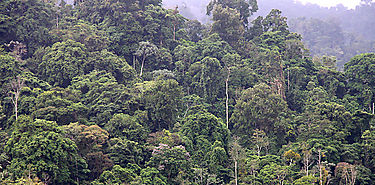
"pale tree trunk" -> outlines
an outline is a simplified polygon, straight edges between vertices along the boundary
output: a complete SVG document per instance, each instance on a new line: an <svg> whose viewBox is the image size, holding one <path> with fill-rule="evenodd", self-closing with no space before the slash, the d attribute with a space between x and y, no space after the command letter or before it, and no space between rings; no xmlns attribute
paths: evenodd
<svg viewBox="0 0 375 185"><path fill-rule="evenodd" d="M18 118L18 101L20 97L21 91L24 86L24 79L22 79L19 77L16 78L18 79L10 81L10 88L11 88L8 94L14 106L16 121Z"/></svg>
<svg viewBox="0 0 375 185"><path fill-rule="evenodd" d="M373 110L371 110L371 102L368 106L368 109L371 111L369 112L373 112Z"/></svg>
<svg viewBox="0 0 375 185"><path fill-rule="evenodd" d="M174 23L173 32L173 39L175 42L176 38L175 40L176 36L176 23Z"/></svg>
<svg viewBox="0 0 375 185"><path fill-rule="evenodd" d="M306 177L307 176L309 175L309 167L311 166L310 161L311 163L310 159L312 155L311 152L312 151L307 150L303 152L304 154L304 159L303 159Z"/></svg>
<svg viewBox="0 0 375 185"><path fill-rule="evenodd" d="M257 153L260 158L260 153L262 149L263 148L259 145L257 145Z"/></svg>
<svg viewBox="0 0 375 185"><path fill-rule="evenodd" d="M306 168L305 166L306 170L306 176L309 176L309 158L306 158Z"/></svg>
<svg viewBox="0 0 375 185"><path fill-rule="evenodd" d="M243 150L239 144L238 142L239 138L240 137L234 136L233 139L233 143L231 145L229 153L234 163L234 169L235 185L238 185L238 163L242 161L241 160L245 158L244 155ZM240 164L241 166L241 163Z"/></svg>
<svg viewBox="0 0 375 185"><path fill-rule="evenodd" d="M11 97L11 100L14 106L14 108L16 120L18 119L18 97Z"/></svg>
<svg viewBox="0 0 375 185"><path fill-rule="evenodd" d="M201 168L201 174L200 179L202 185L203 183L203 168Z"/></svg>
<svg viewBox="0 0 375 185"><path fill-rule="evenodd" d="M143 70L144 66L144 63L146 58L146 54L144 53L143 55L141 67L140 73L140 77L142 77Z"/></svg>
<svg viewBox="0 0 375 185"><path fill-rule="evenodd" d="M237 169L237 160L235 160L235 184L238 185L238 175L237 172L238 174Z"/></svg>
<svg viewBox="0 0 375 185"><path fill-rule="evenodd" d="M323 185L323 177L322 172L321 157L321 149L319 149L318 152L318 159L319 173L320 185Z"/></svg>
<svg viewBox="0 0 375 185"><path fill-rule="evenodd" d="M16 121L18 118L18 97L14 104L15 106L15 111Z"/></svg>

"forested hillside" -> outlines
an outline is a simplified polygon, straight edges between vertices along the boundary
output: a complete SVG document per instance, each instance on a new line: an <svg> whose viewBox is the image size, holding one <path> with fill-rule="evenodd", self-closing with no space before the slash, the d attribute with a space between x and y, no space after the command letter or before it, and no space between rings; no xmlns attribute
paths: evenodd
<svg viewBox="0 0 375 185"><path fill-rule="evenodd" d="M331 56L312 57L303 42L300 34L290 31L286 18L280 10L273 9L264 17L253 17L258 8L257 0L215 0L207 4L207 14L211 16L211 23L207 24L185 18L179 12L179 8L164 9L161 0L76 0L71 4L64 1L42 0L1 0L0 8L0 184L89 184L93 185L116 184L200 184L265 184L326 185L331 184L370 185L375 183L375 122L373 118L375 109L375 53L362 53L347 61L342 72L336 69L336 58ZM333 31L327 25L327 32Z"/></svg>
<svg viewBox="0 0 375 185"><path fill-rule="evenodd" d="M288 17L288 22L290 31L298 33L302 35L305 46L310 52L312 57L331 56L335 56L337 60L337 70L344 71L344 64L356 55L363 53L375 51L375 18L375 1L367 0L361 0L361 3L353 9L349 9L340 4L329 8L320 6L316 4L304 4L296 0L262 0L258 2L258 11L254 13L254 16L250 17L251 21L259 16L265 16L273 9L278 9L282 11L284 16ZM191 19L196 19L202 22L206 23L210 22L210 18L206 14L206 6L211 0L163 0L164 7L172 8L178 6L181 14Z"/></svg>

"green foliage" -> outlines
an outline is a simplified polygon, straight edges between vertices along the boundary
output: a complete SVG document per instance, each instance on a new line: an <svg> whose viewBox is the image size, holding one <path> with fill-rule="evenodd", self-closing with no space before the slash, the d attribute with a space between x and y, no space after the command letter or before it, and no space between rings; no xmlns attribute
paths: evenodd
<svg viewBox="0 0 375 185"><path fill-rule="evenodd" d="M148 167L146 168L141 170L141 182L145 184L155 184L166 185L167 183L167 178L163 176L157 168L152 167ZM161 168L160 170L162 170Z"/></svg>
<svg viewBox="0 0 375 185"><path fill-rule="evenodd" d="M88 110L88 114L89 120L101 126L108 122L113 114L120 113L126 113L125 109L126 111L128 101L131 97L130 93L126 89L124 85L118 83L112 75L107 73L103 71L93 71L86 75L80 76L76 78L72 81L71 89L80 91L81 96L80 98L82 103L87 106Z"/></svg>
<svg viewBox="0 0 375 185"><path fill-rule="evenodd" d="M280 10L276 9L272 9L271 11L265 18L262 22L263 28L264 31L266 32L271 31L269 32L274 32L279 31L284 34L289 34L287 22L287 18L282 16L281 13L282 13Z"/></svg>
<svg viewBox="0 0 375 185"><path fill-rule="evenodd" d="M189 20L185 22L184 30L188 33L185 34L187 34L188 40L190 40L194 42L198 42L202 37L203 36L205 27L197 20Z"/></svg>
<svg viewBox="0 0 375 185"><path fill-rule="evenodd" d="M270 13L264 18L260 16L252 21L253 26L248 29L246 34L246 38L250 40L255 39L263 34L263 33L268 32L279 32L284 36L288 35L289 33L287 21L287 18L282 16L280 10L276 9L272 9Z"/></svg>
<svg viewBox="0 0 375 185"><path fill-rule="evenodd" d="M331 70L324 68L320 68L319 72L318 72L317 76L319 83L327 92L329 96L333 98L335 97L339 98L343 98L345 94L346 88L345 90L346 84L346 80L344 74L333 70ZM322 63L326 59L321 59L323 60Z"/></svg>
<svg viewBox="0 0 375 185"><path fill-rule="evenodd" d="M182 94L182 90L177 81L172 79L166 80L158 80L151 82L147 88L147 83L138 84L138 88L141 92L141 101L144 102L145 108L148 113L149 123L149 128L153 131L165 129L172 129L176 122L177 116L180 110Z"/></svg>
<svg viewBox="0 0 375 185"><path fill-rule="evenodd" d="M372 126L370 130L368 130L364 131L362 137L361 136L362 140L361 146L363 147L363 156L364 166L365 166L373 170L375 161L373 155L375 151L374 141L375 137L375 134L373 126Z"/></svg>
<svg viewBox="0 0 375 185"><path fill-rule="evenodd" d="M5 149L5 148L7 141L9 138L8 134L5 132L0 128L0 169L2 177L0 178L0 182L4 179L4 175L6 172L6 166L9 165L10 161L9 162L9 157L6 152Z"/></svg>
<svg viewBox="0 0 375 185"><path fill-rule="evenodd" d="M246 25L248 24L248 20L251 15L258 10L257 0L237 0L233 1L223 0L214 1L216 0L211 0L207 7L207 14L210 15L211 13L211 11L215 11L215 7L220 6L224 7L225 8L230 8L235 10L238 12L239 12L241 20Z"/></svg>
<svg viewBox="0 0 375 185"><path fill-rule="evenodd" d="M87 65L87 52L85 46L82 44L72 40L68 40L64 42L58 42L54 44L51 48L47 48L41 62L38 67L38 72L40 77L44 80L55 86L66 87L70 85L73 78L80 75L84 75L84 70L83 66Z"/></svg>
<svg viewBox="0 0 375 185"><path fill-rule="evenodd" d="M233 51L232 47L222 38L216 33L214 33L203 39L197 43L197 47L196 49L198 53L197 54L197 60L201 60L205 58L206 57L216 58L216 59L220 60L228 53L232 53Z"/></svg>
<svg viewBox="0 0 375 185"><path fill-rule="evenodd" d="M240 19L240 13L233 9L229 8L228 7L224 8L220 5L216 5L213 11L213 23L211 31L213 33L218 33L222 39L226 41L229 43L233 44L237 42L243 37L244 31L244 27Z"/></svg>
<svg viewBox="0 0 375 185"><path fill-rule="evenodd" d="M372 68L374 67L375 63L375 54L371 53L363 54L353 57L345 66L345 74L348 79L348 85L349 93L356 98L357 103L358 102L362 109L371 112L372 108L372 104L374 101L373 95L375 91L374 88L375 82L373 78L373 72Z"/></svg>
<svg viewBox="0 0 375 185"><path fill-rule="evenodd" d="M189 7L163 8L160 0L77 0L67 2L51 0L2 0L0 4L0 45L0 77L0 184L222 184L355 184L373 184L375 177L374 114L373 53L360 54L345 65L345 72L337 71L336 63L365 48L372 48L371 41L362 42L359 35L344 33L336 22L301 19L291 24L304 32L304 39L297 33L292 33L281 11L274 9L266 17L258 17L248 24L249 18L258 9L256 0L212 0L207 7L208 14L212 14L212 23L204 24L181 17L179 11L186 12ZM369 13L375 4L365 1L356 12L366 6ZM314 54L321 53L330 55L312 57L306 47Z"/></svg>
<svg viewBox="0 0 375 185"><path fill-rule="evenodd" d="M186 118L181 129L181 134L186 137L183 138L188 145L188 150L193 154L193 158L198 160L204 157L209 151L211 147L216 141L221 143L221 147L227 145L229 137L229 132L222 120L218 118L212 114L204 111L201 111L194 114L188 115Z"/></svg>
<svg viewBox="0 0 375 185"><path fill-rule="evenodd" d="M128 164L141 164L143 163L143 159L146 155L143 150L143 147L138 142L120 138L111 138L109 142L109 148L108 146L109 154L109 158L116 164L125 166Z"/></svg>
<svg viewBox="0 0 375 185"><path fill-rule="evenodd" d="M191 80L192 92L205 99L210 103L215 101L221 95L222 85L225 85L219 82L223 81L222 80L221 70L222 67L218 59L209 57L202 58L202 60L191 65L189 69L189 73L191 76Z"/></svg>
<svg viewBox="0 0 375 185"><path fill-rule="evenodd" d="M38 120L33 121L30 117L22 116L17 121L13 128L14 130L7 143L5 148L11 159L10 165L8 168L14 179L22 176L25 170L27 170L30 164L34 171L41 180L44 172L52 183L72 183L84 173L87 169L87 164L78 154L76 144L71 140L67 138L64 138L60 130L55 122L43 120Z"/></svg>
<svg viewBox="0 0 375 185"><path fill-rule="evenodd" d="M160 170L161 174L168 178L169 184L180 183L191 178L191 174L192 168L191 170L190 156L183 146L177 146L171 147L165 144L160 144L159 146L154 148L148 165L156 168Z"/></svg>
<svg viewBox="0 0 375 185"><path fill-rule="evenodd" d="M111 74L115 78L118 83L126 85L131 85L135 82L137 81L136 74L136 72L123 58L116 55L104 49L104 50L99 51L90 53L90 59L89 63L85 66L85 73L88 73L95 70L98 71L104 71Z"/></svg>
<svg viewBox="0 0 375 185"><path fill-rule="evenodd" d="M312 176L304 176L294 181L294 184L299 185L308 185L316 183L318 181L317 179L319 178Z"/></svg>
<svg viewBox="0 0 375 185"><path fill-rule="evenodd" d="M0 69L0 79L1 77L0 84L0 88L1 86L3 89L7 82L16 77L21 73L20 62L13 57L8 54L4 53L0 53L0 64L1 62Z"/></svg>
<svg viewBox="0 0 375 185"><path fill-rule="evenodd" d="M74 17L68 16L60 18L63 20L60 20L59 27L51 31L57 38L60 42L65 41L72 39L73 40L81 43L85 45L88 51L90 52L103 50L103 48L107 48L109 44L109 40L106 35L104 31L98 30L98 28L91 24L85 21L80 20Z"/></svg>
<svg viewBox="0 0 375 185"><path fill-rule="evenodd" d="M0 2L0 24L1 22L0 31L1 34L0 39L0 43L6 43L17 40L23 43L27 46L28 55L30 56L34 53L37 48L45 46L52 44L53 39L49 32L49 31L55 24L55 20L54 22L56 12L53 8L53 1L29 0L23 1L5 0Z"/></svg>
<svg viewBox="0 0 375 185"><path fill-rule="evenodd" d="M286 179L285 179L287 175L288 171L288 167L284 166L281 166L274 163L273 163L265 165L260 171L259 173L260 179L263 183L264 184L276 184L282 182L280 183L285 183Z"/></svg>
<svg viewBox="0 0 375 185"><path fill-rule="evenodd" d="M109 122L105 125L105 129L114 137L123 137L129 140L134 141L140 142L145 141L147 134L147 130L141 125L140 118L135 116L131 116L126 114L115 114Z"/></svg>
<svg viewBox="0 0 375 185"><path fill-rule="evenodd" d="M285 102L280 95L274 93L272 89L265 84L260 84L255 86L244 91L241 97L237 103L233 114L231 120L235 133L242 137L243 141L247 144L249 144L249 139L248 135L251 135L251 130L256 128L264 131L268 134L282 132L286 127L285 123L283 123L284 116L287 111L287 106Z"/></svg>
<svg viewBox="0 0 375 185"><path fill-rule="evenodd" d="M124 168L118 165L114 165L111 171L104 171L100 177L99 178L99 182L102 184L121 184L128 183L134 180L137 176L136 171L135 173L134 169Z"/></svg>
<svg viewBox="0 0 375 185"><path fill-rule="evenodd" d="M68 124L72 122L81 121L79 120L85 121L86 117L87 108L80 102L78 97L76 93L69 90L70 89L55 88L48 91L45 91L38 95L34 101L35 105L31 110L33 111L32 114L33 117L39 119L43 119L51 121L56 121L60 125L64 125Z"/></svg>

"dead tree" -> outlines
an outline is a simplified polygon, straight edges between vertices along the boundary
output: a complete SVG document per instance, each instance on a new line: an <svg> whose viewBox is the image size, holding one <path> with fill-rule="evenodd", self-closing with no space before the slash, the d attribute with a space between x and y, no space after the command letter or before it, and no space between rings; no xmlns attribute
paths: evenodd
<svg viewBox="0 0 375 185"><path fill-rule="evenodd" d="M341 184L350 185L354 185L356 180L357 175L356 166L345 162L341 162L339 163L338 163L335 169L335 176L340 179L339 183Z"/></svg>
<svg viewBox="0 0 375 185"><path fill-rule="evenodd" d="M18 103L20 96L22 88L26 85L24 84L25 80L18 76L16 79L11 80L9 84L10 90L8 92L8 96L11 100L13 105L14 105L14 109L16 118L17 121L18 117Z"/></svg>

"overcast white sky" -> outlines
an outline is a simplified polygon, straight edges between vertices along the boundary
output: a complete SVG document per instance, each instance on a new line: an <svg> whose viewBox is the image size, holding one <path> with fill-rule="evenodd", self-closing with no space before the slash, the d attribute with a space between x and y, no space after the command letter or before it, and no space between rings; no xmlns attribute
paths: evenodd
<svg viewBox="0 0 375 185"><path fill-rule="evenodd" d="M338 4L342 4L347 7L350 8L355 8L356 5L360 5L359 4L361 0L296 0L303 3L307 3L318 4L321 6L327 7L331 7L336 5Z"/></svg>

